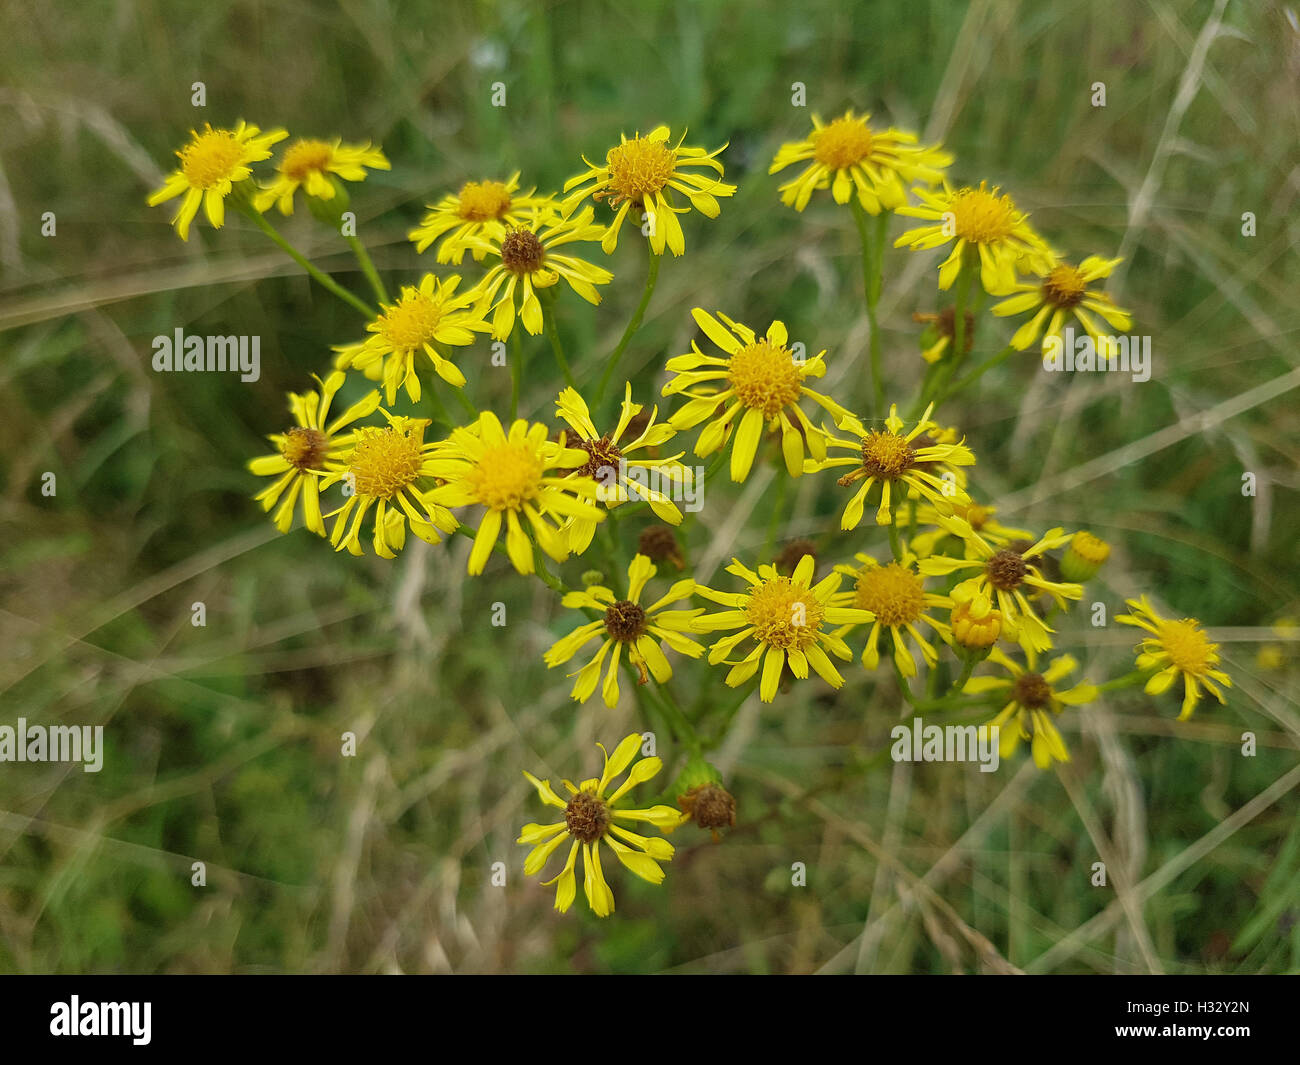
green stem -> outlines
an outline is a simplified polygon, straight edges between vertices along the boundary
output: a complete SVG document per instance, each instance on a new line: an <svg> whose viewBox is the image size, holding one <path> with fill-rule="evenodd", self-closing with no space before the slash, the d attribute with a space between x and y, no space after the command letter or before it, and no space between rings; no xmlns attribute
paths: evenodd
<svg viewBox="0 0 1300 1065"><path fill-rule="evenodd" d="M252 220L270 239L296 262L320 285L364 315L368 319L375 319L376 311L316 267L285 239L267 219L250 204L236 204L236 208Z"/></svg>
<svg viewBox="0 0 1300 1065"><path fill-rule="evenodd" d="M880 290L883 249L878 247L883 241L885 215L877 215L876 240L872 239L868 226L866 212L855 195L850 201L860 237L863 267L863 286L870 333L869 348L873 387L874 413L877 417L882 416L885 406L884 384L881 367L881 350L876 310Z"/></svg>
<svg viewBox="0 0 1300 1065"><path fill-rule="evenodd" d="M555 359L565 381L569 387L576 387L562 344L555 319L555 308L556 302L553 293L548 289L544 289L546 304L544 319L544 325Z"/></svg>
<svg viewBox="0 0 1300 1065"><path fill-rule="evenodd" d="M369 254L364 245L356 236L347 236L346 239L357 258L363 273L369 282L378 302L382 305L389 303L389 299L384 285Z"/></svg>
<svg viewBox="0 0 1300 1065"><path fill-rule="evenodd" d="M1097 686L1098 693L1103 693L1135 686L1146 681L1150 675L1150 671L1134 670L1134 671Z"/></svg>
<svg viewBox="0 0 1300 1065"><path fill-rule="evenodd" d="M896 562L903 563L904 554L899 534L895 524L892 520L888 526L891 549Z"/></svg>
<svg viewBox="0 0 1300 1065"><path fill-rule="evenodd" d="M518 330L512 330L510 360L511 389L510 412L511 422L517 417L524 357L522 344L520 343Z"/></svg>
<svg viewBox="0 0 1300 1065"><path fill-rule="evenodd" d="M641 299L618 344L608 360L596 393L596 404L602 403L614 373L628 344L641 325L656 284L660 265L661 255L650 249L650 258L646 283Z"/></svg>
<svg viewBox="0 0 1300 1065"><path fill-rule="evenodd" d="M970 263L964 261L955 283L955 299L953 325L953 342L950 361L930 382L930 387L922 394L918 407L923 409L933 397L946 395L948 383L965 356L966 332L966 310L970 289L976 270Z"/></svg>
<svg viewBox="0 0 1300 1065"><path fill-rule="evenodd" d="M1016 350L1013 346L1009 345L1003 351L979 364L976 368L949 388L945 389L939 399L945 399L960 392L974 383L988 371L1000 365L1008 359Z"/></svg>

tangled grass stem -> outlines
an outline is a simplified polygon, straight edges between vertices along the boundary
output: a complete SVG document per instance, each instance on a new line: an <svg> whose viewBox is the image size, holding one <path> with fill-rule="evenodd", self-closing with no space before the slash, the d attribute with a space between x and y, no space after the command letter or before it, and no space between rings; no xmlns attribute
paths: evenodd
<svg viewBox="0 0 1300 1065"><path fill-rule="evenodd" d="M596 404L603 402L613 375L630 341L641 325L656 285L660 265L661 255L650 248L648 270L646 284L637 307L614 351L608 359L596 393Z"/></svg>
<svg viewBox="0 0 1300 1065"><path fill-rule="evenodd" d="M880 417L885 408L884 389L881 365L881 349L876 309L880 293L883 258L883 247L887 217L884 211L876 216L874 237L871 233L865 210L856 196L850 200L860 239L863 265L863 287L870 332L869 347L874 401L873 414Z"/></svg>

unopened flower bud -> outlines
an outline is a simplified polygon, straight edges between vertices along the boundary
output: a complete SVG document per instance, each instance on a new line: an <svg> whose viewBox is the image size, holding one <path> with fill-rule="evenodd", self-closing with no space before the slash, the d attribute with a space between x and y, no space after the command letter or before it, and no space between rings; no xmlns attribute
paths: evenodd
<svg viewBox="0 0 1300 1065"><path fill-rule="evenodd" d="M1061 574L1069 581L1079 583L1093 578L1110 555L1110 545L1087 531L1080 531L1073 536L1060 563Z"/></svg>

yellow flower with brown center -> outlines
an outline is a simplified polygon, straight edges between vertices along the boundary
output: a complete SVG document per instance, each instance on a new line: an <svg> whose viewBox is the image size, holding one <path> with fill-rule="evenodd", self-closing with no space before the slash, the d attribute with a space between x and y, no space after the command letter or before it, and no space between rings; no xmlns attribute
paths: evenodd
<svg viewBox="0 0 1300 1065"><path fill-rule="evenodd" d="M892 640L894 661L903 675L909 678L917 676L916 662L904 639L904 634L910 635L919 647L926 665L932 669L938 661L938 650L923 635L918 626L922 621L946 640L950 634L949 626L925 613L929 608L946 605L946 598L924 590L924 578L914 570L914 558L906 557L903 563L894 560L883 566L872 556L858 552L855 557L859 565L838 565L834 569L855 581L853 589L838 593L831 599L836 605L856 607L872 614L874 618L861 658L866 669L875 670L880 661L879 642L882 629L888 629ZM844 637L857 626L851 624L838 630L837 635Z"/></svg>
<svg viewBox="0 0 1300 1065"><path fill-rule="evenodd" d="M427 489L432 487L430 463L434 445L423 440L429 421L392 415L380 408L390 424L382 428L365 427L355 431L350 449L321 481L321 490L341 482L348 497L342 506L327 516L336 519L330 540L336 551L346 549L353 555L363 554L360 538L361 527L371 507L375 507L372 542L375 554L391 560L404 545L407 523L414 534L429 543L441 543L440 533L452 533L459 524L447 509L431 501Z"/></svg>
<svg viewBox="0 0 1300 1065"><path fill-rule="evenodd" d="M578 627L545 651L544 660L549 668L567 662L603 630L604 638L597 653L577 672L572 694L574 701L585 702L596 690L603 663L608 662L601 692L605 706L614 707L619 698L618 670L624 649L644 685L652 675L657 684L664 684L673 674L662 645L694 658L702 656L705 648L684 634L690 630L690 621L704 612L703 608L672 610L663 608L690 598L696 585L690 577L675 582L664 596L647 606L639 601L648 582L658 571L646 555L636 554L628 568L628 594L621 600L609 588L599 584L567 593L561 601L565 607L601 611L602 617Z"/></svg>
<svg viewBox="0 0 1300 1065"><path fill-rule="evenodd" d="M432 501L450 508L473 505L485 507L468 561L468 574L479 575L505 526L507 554L518 573L531 575L535 570L533 548L520 517L526 521L538 546L557 562L569 557L569 544L557 523L571 517L602 521L606 512L587 501L596 496L596 485L591 479L562 475L585 462L586 452L547 439L547 426L520 419L512 422L508 434L494 414L484 411L473 428L456 428L448 439L438 444L428 469L443 483L429 494Z"/></svg>
<svg viewBox="0 0 1300 1065"><path fill-rule="evenodd" d="M631 402L631 383L625 384L625 397L621 405L619 418L612 432L604 434L597 429L587 404L575 389L567 388L558 393L556 412L574 431L567 439L568 446L585 451L589 457L587 462L573 472L575 476L594 480L600 488L596 500L611 509L629 501L645 500L655 515L670 525L681 525L683 514L663 487L692 484L693 472L679 461L684 452L659 457L658 450L675 436L675 430L668 422L656 422L657 406L644 418L642 405ZM589 519L571 518L566 525L572 553L581 554L590 546L597 524Z"/></svg>
<svg viewBox="0 0 1300 1065"><path fill-rule="evenodd" d="M481 243L474 243L475 238L501 239L507 231L522 226L538 211L544 216L554 210L549 196L535 196L535 188L519 191L519 174L517 170L504 181L488 180L466 182L457 193L444 196L438 203L428 205L429 212L408 235L420 253L439 240L436 262L459 264L466 250L470 251L476 261L482 261L489 249Z"/></svg>
<svg viewBox="0 0 1300 1065"><path fill-rule="evenodd" d="M560 211L567 218L583 199L605 200L618 211L601 240L604 252L612 253L629 210L633 208L647 217L651 249L660 256L666 248L679 257L685 250L684 234L676 215L688 212L691 207L712 219L721 212L716 198L733 196L736 186L722 182L723 166L714 158L726 148L726 144L710 153L703 148L683 147L684 136L675 146L669 143L669 127L659 126L644 137L638 134L630 140L621 135L620 144L608 150L603 166L582 158L589 170L566 181L564 192L569 194ZM676 206L673 194L684 196L691 206ZM696 167L711 170L717 177L694 172Z"/></svg>
<svg viewBox="0 0 1300 1065"><path fill-rule="evenodd" d="M830 187L835 203L846 204L855 196L866 211L874 215L903 206L907 201L907 187L916 181L932 186L943 178L943 169L952 162L952 156L938 146L918 147L916 134L892 128L874 129L869 123L870 113L855 117L852 109L824 126L818 115L812 115L813 130L804 140L783 143L768 170L770 175L797 163L809 163L797 177L780 187L782 203L803 212L814 192Z"/></svg>
<svg viewBox="0 0 1300 1065"><path fill-rule="evenodd" d="M1152 606L1145 595L1136 600L1125 600L1134 613L1115 616L1118 622L1143 628L1152 635L1142 640L1136 662L1138 670L1153 672L1143 689L1149 694L1158 695L1168 690L1180 676L1183 680L1184 692L1180 721L1189 718L1201 696L1202 686L1222 704L1226 699L1218 686L1231 687L1231 678L1217 667L1219 663L1218 644L1212 643L1195 618L1165 619Z"/></svg>
<svg viewBox="0 0 1300 1065"><path fill-rule="evenodd" d="M454 275L444 280L427 273L417 286L404 286L396 303L382 305L379 316L365 327L371 336L364 341L334 347L338 369L356 368L372 380L382 381L388 403L394 403L398 387L404 387L412 402L418 402L422 393L415 367L418 354L427 356L439 377L456 387L463 387L466 380L459 368L446 357L445 350L453 346L467 346L474 342L476 332L488 332L492 327L483 319L478 307L479 293L475 289L457 296L460 278Z"/></svg>
<svg viewBox="0 0 1300 1065"><path fill-rule="evenodd" d="M534 336L542 332L544 322L542 306L536 291L555 285L562 278L571 289L589 303L599 305L601 297L595 286L607 284L613 277L612 273L577 257L555 250L570 243L598 240L604 230L591 222L594 213L590 207L571 218L559 218L549 208L536 210L517 228L503 228L464 239L464 245L500 259L477 284L475 291L479 313L492 309L492 334L498 340L507 339L512 332L517 314L527 331Z"/></svg>
<svg viewBox="0 0 1300 1065"><path fill-rule="evenodd" d="M307 528L321 536L326 534L319 501L319 479L351 449L354 433L341 431L372 413L379 407L380 395L375 389L331 421L329 413L333 399L345 382L345 374L335 371L322 382L317 378L318 390L303 394L290 393L287 399L296 425L269 437L278 453L249 460L248 469L255 475L276 477L275 481L253 498L268 512L280 501L273 519L276 528L284 534L291 529L296 502L301 494L304 522Z"/></svg>
<svg viewBox="0 0 1300 1065"><path fill-rule="evenodd" d="M983 676L970 679L963 688L965 694L1004 693L1009 700L989 723L999 729L999 752L1001 757L1011 757L1022 740L1029 740L1034 763L1041 769L1047 769L1053 761L1070 762L1069 752L1053 720L1065 706L1085 704L1098 698L1099 690L1087 681L1066 689L1059 688L1058 683L1077 669L1078 664L1072 656L1066 655L1053 659L1042 673L1037 672L1036 654L1026 650L1027 667L1023 667L996 647L988 656L988 660L1002 666L1010 676Z"/></svg>
<svg viewBox="0 0 1300 1065"><path fill-rule="evenodd" d="M249 178L252 172L249 164L271 156L271 146L289 135L284 129L275 129L262 133L260 129L241 120L233 129L216 129L206 124L203 132L191 131L191 141L177 153L181 165L167 177L162 187L148 197L148 205L153 206L185 194L171 222L182 240L188 240L189 228L201 205L213 229L224 225L224 201L235 185Z"/></svg>
<svg viewBox="0 0 1300 1065"><path fill-rule="evenodd" d="M1000 193L996 186L990 191L982 181L978 188L966 186L954 191L946 182L941 192L916 190L922 204L898 207L897 214L930 220L931 224L910 229L895 240L894 246L924 251L952 243L951 253L939 266L939 288L946 291L953 283L965 264L978 268L981 282L987 293L998 295L1012 291L1016 282L1016 267L1019 261L1041 265L1049 260L1050 250L1009 196Z"/></svg>
<svg viewBox="0 0 1300 1065"><path fill-rule="evenodd" d="M566 913L576 897L576 860L580 846L583 856L585 897L592 911L603 918L613 912L615 904L601 865L600 846L603 842L629 871L655 885L661 883L665 874L658 863L671 860L675 848L662 838L642 836L626 827L627 822L649 824L663 831L670 831L681 823L681 813L664 804L646 808L630 808L624 798L633 787L651 779L662 770L662 760L655 756L633 762L643 741L640 733L625 736L610 756L599 743L606 760L600 778L589 779L576 786L568 780L561 781L570 796L567 801L558 795L547 781L524 772L544 804L564 811L563 820L548 824L529 823L522 828L518 843L532 846L524 862L525 876L539 874L551 856L565 841L572 841L563 870L542 886L556 885L555 910ZM613 780L631 767L623 783L611 791Z"/></svg>
<svg viewBox="0 0 1300 1065"><path fill-rule="evenodd" d="M875 524L888 525L894 520L893 505L901 503L904 488L909 498L929 500L940 514L951 513L953 505L967 503L969 498L953 472L944 477L942 468L974 465L975 457L963 442L938 444L937 439L944 431L929 418L934 407L931 403L911 431L904 433L905 424L893 404L883 429L867 429L857 418L850 415L838 421L840 429L850 433L856 439L827 438L827 447L847 449L855 454L844 457L827 457L820 461L810 460L805 467L807 472L847 466L855 468L836 482L842 487L862 482L846 506L841 518L841 529L855 529L861 521L871 488L878 483L882 489Z"/></svg>
<svg viewBox="0 0 1300 1065"><path fill-rule="evenodd" d="M725 661L731 666L725 684L734 688L751 679L761 666L760 699L766 703L774 700L785 664L800 680L808 677L810 667L836 689L845 683L826 651L847 662L853 655L841 637L827 627L860 624L875 620L868 610L839 605L834 598L844 575L835 571L814 586L815 557L805 554L789 577L781 575L773 565L762 565L756 573L734 558L726 571L744 579L750 588L742 593L721 592L696 584L696 594L730 608L694 619L691 627L697 634L733 629L739 630L718 640L710 650L708 660L712 665ZM726 657L747 639L755 645L736 663Z"/></svg>
<svg viewBox="0 0 1300 1065"><path fill-rule="evenodd" d="M818 462L826 458L826 434L812 423L798 403L805 396L837 418L850 417L850 412L828 396L805 386L807 379L825 376L825 350L811 358L798 358L790 347L786 325L775 320L761 338L750 328L719 313L716 318L699 307L691 312L700 328L726 357L704 355L693 340L691 352L669 359L666 369L674 375L662 389L662 395L684 394L689 400L669 418L674 429L687 429L709 420L696 441L695 455L706 458L734 438L730 462L731 480L742 483L749 474L765 428L781 433L781 448L789 474L796 478L804 472L804 446Z"/></svg>
<svg viewBox="0 0 1300 1065"><path fill-rule="evenodd" d="M1018 281L1010 290L1016 294L992 306L992 314L1002 317L1021 314L1033 310L1034 315L1018 328L1010 343L1018 350L1025 350L1042 336L1044 346L1050 336L1061 342L1064 326L1071 316L1080 323L1096 345L1100 355L1105 344L1094 314L1102 319L1113 329L1122 333L1132 329L1132 319L1129 312L1118 307L1105 292L1088 287L1094 282L1109 277L1122 259L1105 259L1091 255L1082 261L1077 267L1053 257L1037 266L1038 281Z"/></svg>
<svg viewBox="0 0 1300 1065"><path fill-rule="evenodd" d="M938 520L950 533L966 540L968 558L957 558L935 555L921 560L917 567L926 575L944 576L963 570L979 571L970 583L974 591L996 603L1001 612L1003 631L1008 638L1020 643L1026 653L1049 650L1051 629L1032 607L1027 596L1031 594L1047 594L1063 609L1067 600L1079 600L1084 592L1080 584L1049 581L1036 563L1045 553L1069 542L1071 535L1058 528L1051 530L1036 542L1018 550L1011 545L998 547L972 528L968 522L957 517L940 515Z"/></svg>
<svg viewBox="0 0 1300 1065"><path fill-rule="evenodd" d="M293 211L293 197L300 187L308 197L326 201L334 199L339 192L333 177L352 182L364 181L367 169L389 170L391 165L381 150L370 145L346 145L337 138L331 141L312 139L300 139L287 147L276 167L279 176L270 184L263 186L253 199L257 211L266 211L274 202L282 214L291 215Z"/></svg>

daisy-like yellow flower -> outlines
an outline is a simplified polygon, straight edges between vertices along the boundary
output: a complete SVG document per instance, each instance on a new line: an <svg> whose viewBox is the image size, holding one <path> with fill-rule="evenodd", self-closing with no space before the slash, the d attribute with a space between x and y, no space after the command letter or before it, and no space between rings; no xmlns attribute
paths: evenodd
<svg viewBox="0 0 1300 1065"><path fill-rule="evenodd" d="M968 569L981 571L972 581L973 590L985 596L1001 610L1004 635L1020 644L1027 653L1049 650L1051 628L1040 618L1027 598L1027 594L1042 593L1050 596L1063 609L1067 600L1079 600L1084 592L1080 584L1048 581L1034 561L1048 551L1068 543L1072 535L1057 527L1020 552L1010 545L998 547L972 528L967 521L951 516L940 516L939 521L953 534L966 540L968 559L934 555L921 560L917 565L922 574L941 576Z"/></svg>
<svg viewBox="0 0 1300 1065"><path fill-rule="evenodd" d="M335 198L337 191L333 176L353 183L365 180L367 169L390 170L391 165L381 150L370 145L344 145L339 137L331 141L312 139L299 139L285 149L276 167L277 177L271 184L263 186L253 199L256 209L263 212L275 203L282 215L292 215L294 194L301 187L308 197L327 201Z"/></svg>
<svg viewBox="0 0 1300 1065"><path fill-rule="evenodd" d="M825 126L816 114L812 115L813 131L803 140L783 143L769 168L769 175L805 160L810 164L795 178L779 188L782 203L803 212L814 192L830 187L835 203L847 204L855 194L863 209L874 215L905 205L907 186L917 181L932 186L943 178L943 170L954 158L938 146L918 147L916 134L895 129L872 129L869 112L857 117L851 109Z"/></svg>
<svg viewBox="0 0 1300 1065"><path fill-rule="evenodd" d="M855 558L860 565L837 564L835 570L855 580L853 589L837 593L831 600L835 605L855 607L870 612L874 618L862 656L863 665L870 670L876 669L880 661L879 642L882 628L888 629L892 639L894 660L905 677L917 676L916 662L904 639L904 634L909 634L919 647L926 665L932 669L938 661L938 650L923 635L918 626L922 621L947 641L951 633L949 626L925 613L929 608L947 606L947 597L924 591L924 578L915 571L913 558L905 557L904 563L893 561L883 566L871 555L856 553ZM857 626L849 624L836 632L842 638Z"/></svg>
<svg viewBox="0 0 1300 1065"><path fill-rule="evenodd" d="M303 394L289 393L289 408L296 424L282 433L268 436L278 453L249 460L248 467L254 475L277 477L274 482L254 497L267 512L284 497L272 520L281 533L287 533L291 529L296 502L301 494L305 527L323 537L326 533L319 502L319 478L327 472L327 464L340 462L352 447L355 433L342 431L357 421L372 414L379 406L380 394L374 390L329 422L330 405L346 379L343 373L335 370L322 382L317 378L318 390Z"/></svg>
<svg viewBox="0 0 1300 1065"><path fill-rule="evenodd" d="M365 427L355 430L351 448L339 462L329 462L331 472L321 480L321 490L340 482L345 485L346 503L327 516L336 520L329 540L336 550L346 549L353 555L363 554L360 538L362 524L371 507L375 507L372 542L376 555L391 560L404 545L407 523L414 534L429 543L441 543L440 533L452 533L459 524L447 509L434 503L423 486L431 476L432 451L436 445L423 440L429 420L395 416L381 410L390 423L383 428Z"/></svg>
<svg viewBox="0 0 1300 1065"><path fill-rule="evenodd" d="M685 135L675 146L669 145L669 127L660 125L644 137L637 134L631 141L621 135L620 144L608 150L604 165L597 165L582 157L589 170L566 181L564 192L569 194L561 209L566 218L585 197L606 201L618 210L602 239L602 249L608 254L614 251L621 228L631 207L650 217L649 241L653 252L661 255L667 247L676 257L684 253L686 241L677 215L693 208L709 218L716 218L721 211L716 198L733 196L736 186L722 182L723 166L714 158L726 148L725 144L711 153L702 148L682 147ZM691 206L674 206L673 192L684 195ZM716 177L691 171L701 167L713 171Z"/></svg>
<svg viewBox="0 0 1300 1065"><path fill-rule="evenodd" d="M1101 334L1094 313L1119 332L1127 332L1132 326L1131 313L1116 306L1107 293L1088 288L1092 282L1109 277L1122 258L1106 259L1094 256L1086 258L1077 267L1054 257L1034 270L1040 280L1031 282L1017 281L1011 290L1016 294L992 306L992 314L1002 317L1017 315L1033 310L1035 314L1018 328L1010 344L1018 350L1025 350L1042 336L1045 345L1048 337L1062 338L1062 329L1071 316L1078 320L1096 345L1102 345Z"/></svg>
<svg viewBox="0 0 1300 1065"><path fill-rule="evenodd" d="M979 504L972 500L965 503L954 503L949 510L952 515L964 520L989 543L1000 547L1019 540L1033 541L1035 537L1031 531L1007 526L996 520L997 506ZM926 531L918 534L911 540L910 547L919 559L937 553L943 543L954 534L938 520L944 515L934 506L928 503L921 503L916 510L915 521L918 526L934 526Z"/></svg>
<svg viewBox="0 0 1300 1065"><path fill-rule="evenodd" d="M775 698L784 665L788 662L792 673L801 680L808 676L810 666L835 689L845 683L826 651L847 662L853 655L840 636L826 627L869 623L875 618L868 610L838 605L833 600L844 575L835 571L813 586L815 558L805 554L789 577L783 576L771 565L762 565L756 573L734 558L726 571L744 579L750 587L742 593L721 592L696 584L697 594L731 609L701 616L692 622L693 632L704 633L733 629L740 630L718 640L709 651L709 664L722 663L743 641L752 640L754 645L729 671L725 683L733 688L747 682L761 666L760 699L769 703Z"/></svg>
<svg viewBox="0 0 1300 1065"><path fill-rule="evenodd" d="M761 338L750 328L719 313L717 318L698 307L691 313L701 329L726 357L704 355L693 340L691 352L669 359L666 368L674 375L662 389L662 395L685 394L689 400L669 418L674 429L688 429L710 418L695 444L695 454L702 458L725 446L735 432L730 461L731 480L742 483L752 466L765 426L781 432L782 452L791 477L804 473L804 447L819 461L826 459L826 435L800 410L799 401L805 395L838 419L852 416L848 410L829 397L805 386L806 379L825 376L825 351L800 361L788 346L788 331L783 323L775 320Z"/></svg>
<svg viewBox="0 0 1300 1065"><path fill-rule="evenodd" d="M436 262L459 264L466 250L471 252L476 261L482 261L488 250L483 244L467 243L474 238L502 238L508 230L523 226L535 210L546 210L551 197L537 197L534 188L519 193L519 172L515 171L505 182L493 180L469 181L455 194L447 194L436 204L427 205L430 211L408 235L420 254L441 237Z"/></svg>
<svg viewBox="0 0 1300 1065"><path fill-rule="evenodd" d="M601 303L601 297L595 286L606 284L613 279L612 273L576 257L554 251L568 243L599 240L604 229L592 223L593 209L587 208L574 217L559 218L548 208L534 209L525 225L510 229L503 228L464 240L464 245L496 256L500 261L491 267L476 287L479 313L492 309L492 335L500 341L508 338L514 326L517 312L527 332L538 335L544 327L542 307L536 290L553 286L562 278L574 292L593 305Z"/></svg>
<svg viewBox="0 0 1300 1065"><path fill-rule="evenodd" d="M569 447L585 451L589 459L573 472L576 476L595 481L599 487L598 499L610 510L624 502L644 499L659 519L675 527L683 521L682 512L662 488L691 484L693 472L679 461L683 453L655 458L658 448L673 438L676 430L667 422L656 422L657 407L652 408L648 420L636 431L630 433L630 427L644 408L631 400L631 384L627 383L618 421L612 432L603 435L595 426L588 406L575 389L566 388L558 394L556 414L575 431L565 439ZM569 520L567 528L572 553L581 554L590 546L597 524L589 519L575 517Z"/></svg>
<svg viewBox="0 0 1300 1065"><path fill-rule="evenodd" d="M665 873L658 863L671 860L675 848L664 839L640 835L624 826L627 822L648 824L668 832L681 823L681 813L665 804L641 809L627 807L625 797L632 788L655 777L663 767L659 757L644 758L632 764L643 738L635 732L622 740L610 756L600 744L605 760L601 777L586 780L577 786L566 780L561 781L571 797L566 801L553 790L548 780L540 780L525 770L524 775L535 788L544 804L564 810L563 820L546 825L531 823L524 826L517 843L533 846L523 864L526 876L539 874L551 856L565 841L572 841L563 870L542 886L556 885L555 910L566 913L576 897L576 858L581 846L584 869L584 890L590 909L601 918L614 911L614 898L603 874L599 846L603 842L629 871L653 884L661 884ZM622 784L610 791L614 780L631 766Z"/></svg>
<svg viewBox="0 0 1300 1065"><path fill-rule="evenodd" d="M427 273L417 286L403 286L395 304L381 306L380 315L365 328L372 335L364 341L332 348L337 353L336 366L340 369L357 368L371 380L382 381L388 403L395 402L398 387L404 387L412 402L419 402L422 390L415 366L417 354L427 356L439 377L456 387L463 387L466 381L462 372L445 354L451 346L467 346L474 342L476 332L487 332L492 327L483 319L478 306L479 293L476 289L457 295L460 278L454 275L443 281Z"/></svg>
<svg viewBox="0 0 1300 1065"><path fill-rule="evenodd" d="M970 500L954 475L944 476L936 468L974 465L975 456L963 443L935 443L943 430L929 418L933 408L932 403L911 430L904 435L905 424L893 404L883 430L868 429L854 416L840 419L839 427L857 438L850 440L828 436L828 446L851 450L854 455L807 462L807 472L845 466L857 467L836 482L842 487L863 482L846 506L841 518L841 529L855 529L861 521L871 488L879 482L882 494L875 519L877 525L889 525L893 520L893 506L901 501L904 487L910 498L929 500L940 514L950 513L954 504L965 504Z"/></svg>
<svg viewBox="0 0 1300 1065"><path fill-rule="evenodd" d="M430 473L444 483L429 493L430 501L448 508L479 504L485 508L467 565L470 576L481 574L505 524L507 553L516 570L523 575L534 573L534 554L520 516L527 521L536 542L553 560L562 561L569 556L568 540L559 529L557 521L572 517L602 521L606 512L588 501L597 495L596 484L587 478L560 475L584 464L588 452L548 440L546 425L515 420L507 432L493 413L483 412L474 428L456 428L445 442L435 445L436 452L429 464Z"/></svg>
<svg viewBox="0 0 1300 1065"><path fill-rule="evenodd" d="M1152 634L1142 640L1136 662L1138 670L1153 671L1144 688L1148 694L1158 695L1168 690L1181 675L1184 687L1184 696L1179 720L1190 718L1201 696L1202 686L1222 704L1226 701L1218 685L1232 687L1231 677L1217 667L1219 663L1218 644L1211 642L1195 618L1165 619L1153 608L1145 595L1137 599L1125 600L1134 613L1115 616L1118 622L1139 627Z"/></svg>
<svg viewBox="0 0 1300 1065"><path fill-rule="evenodd" d="M952 243L951 253L939 266L939 289L950 288L965 264L978 262L982 286L991 294L1000 295L1012 291L1016 281L1016 267L1019 262L1040 263L1048 261L1050 250L1009 196L999 193L998 186L989 191L983 181L978 188L966 186L954 191L945 181L942 191L915 190L922 204L900 206L895 213L929 220L930 224L908 230L896 239L894 247L908 246L914 250L928 250Z"/></svg>
<svg viewBox="0 0 1300 1065"><path fill-rule="evenodd" d="M201 205L211 225L220 229L224 223L224 201L234 185L252 176L249 164L269 158L271 146L288 136L287 130L277 129L262 132L258 127L241 121L232 129L215 129L206 124L203 132L191 131L191 141L176 153L181 165L167 177L162 187L149 196L147 205L155 206L184 193L183 199L172 221L181 240L188 240L189 228Z"/></svg>
<svg viewBox="0 0 1300 1065"><path fill-rule="evenodd" d="M1018 664L996 647L989 655L989 659L1008 670L1009 677L983 676L970 679L962 690L968 694L1007 691L1009 701L989 723L999 729L999 752L1001 757L1011 757L1022 740L1029 740L1034 763L1041 769L1047 769L1053 761L1070 762L1070 755L1052 718L1062 712L1063 706L1085 704L1097 698L1099 690L1086 681L1067 689L1058 688L1057 684L1077 669L1078 664L1072 656L1066 655L1054 658L1043 673L1036 672L1036 655L1031 651L1026 652L1027 668Z"/></svg>
<svg viewBox="0 0 1300 1065"><path fill-rule="evenodd" d="M662 643L695 659L704 654L704 647L684 634L690 630L691 620L705 612L703 608L672 610L663 608L690 598L696 585L690 577L675 582L664 596L648 606L641 605L640 598L648 581L655 576L657 569L646 555L636 554L628 568L628 593L626 599L618 599L612 590L599 584L565 594L562 605L572 608L588 608L603 612L604 618L584 624L551 646L543 655L548 668L567 662L603 630L605 636L598 651L577 673L571 697L583 703L594 693L608 654L608 664L601 692L605 706L614 707L619 699L618 669L624 649L644 685L652 674L656 682L663 685L672 675L671 666L663 651Z"/></svg>

